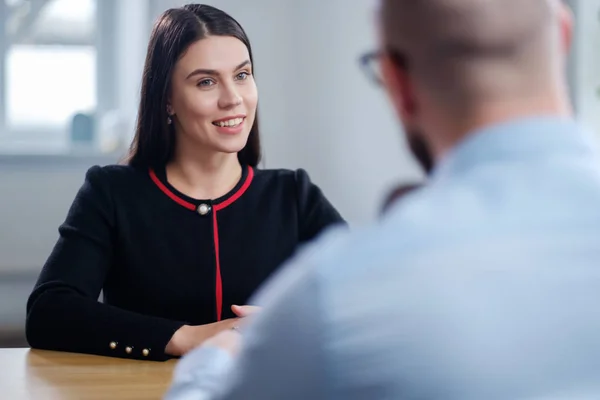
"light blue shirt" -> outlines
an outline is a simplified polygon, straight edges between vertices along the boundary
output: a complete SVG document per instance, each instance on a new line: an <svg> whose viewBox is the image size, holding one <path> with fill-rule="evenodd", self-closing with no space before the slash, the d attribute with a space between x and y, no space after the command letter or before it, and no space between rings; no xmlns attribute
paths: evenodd
<svg viewBox="0 0 600 400"><path fill-rule="evenodd" d="M245 332L243 354L234 360L222 350L204 345L183 358L177 368L167 400L209 399L230 400L253 399L309 400L330 399L359 400L400 399L457 400L600 399L600 154L592 137L571 120L541 117L507 122L478 131L460 144L440 162L426 187L398 201L382 223L352 232L332 230L294 259L262 291L257 301L266 306Z"/></svg>

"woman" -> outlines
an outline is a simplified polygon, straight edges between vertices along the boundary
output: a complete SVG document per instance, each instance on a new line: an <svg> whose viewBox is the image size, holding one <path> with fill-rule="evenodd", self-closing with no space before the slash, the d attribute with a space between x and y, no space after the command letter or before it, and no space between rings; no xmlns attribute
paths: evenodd
<svg viewBox="0 0 600 400"><path fill-rule="evenodd" d="M207 5L189 5L166 11L158 20L151 35L144 69L137 128L126 165L90 168L60 231L60 237L41 274L27 304L27 338L31 347L139 359L163 360L183 354L220 331L235 328L236 318L245 314L243 309L232 309L232 305L244 305L255 291L303 242L310 241L326 228L344 221L303 170L259 170L260 149L257 117L257 92L253 76L253 62L250 44L242 27L226 13ZM96 301L102 289L105 303Z"/></svg>

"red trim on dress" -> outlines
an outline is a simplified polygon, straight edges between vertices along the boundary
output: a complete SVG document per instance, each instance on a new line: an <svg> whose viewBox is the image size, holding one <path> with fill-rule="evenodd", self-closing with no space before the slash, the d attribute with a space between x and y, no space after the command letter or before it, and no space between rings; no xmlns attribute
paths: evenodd
<svg viewBox="0 0 600 400"><path fill-rule="evenodd" d="M230 205L240 198L249 187L254 177L254 171L252 167L248 167L248 172L245 180L241 187L227 199L219 203L212 206L213 216L213 233L215 254L216 270L215 295L216 297L216 311L217 321L220 321L222 316L222 306L223 298L220 257L217 211L222 210ZM163 184L152 169L149 170L150 176L154 183L170 198L182 206L193 211L197 211L197 206L179 197Z"/></svg>

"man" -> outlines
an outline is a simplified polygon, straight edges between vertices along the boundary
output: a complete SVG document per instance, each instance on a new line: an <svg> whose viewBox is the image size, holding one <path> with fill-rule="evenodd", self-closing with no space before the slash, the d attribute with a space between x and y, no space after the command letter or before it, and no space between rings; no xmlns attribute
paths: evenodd
<svg viewBox="0 0 600 400"><path fill-rule="evenodd" d="M422 136L415 132L409 132L408 138L408 146L410 151L418 165L427 178L433 169L433 162L430 151ZM408 183L404 182L393 187L384 198L380 211L380 215L385 215L390 208L398 201L409 194L422 187L422 183Z"/></svg>
<svg viewBox="0 0 600 400"><path fill-rule="evenodd" d="M218 335L180 362L168 399L370 399L600 399L600 157L588 135L572 120L564 78L565 56L571 37L570 16L557 0L381 0L381 67L383 82L407 132L421 132L433 154L435 166L426 186L398 202L380 224L354 233L330 232L294 261L258 297L264 307L242 331Z"/></svg>
<svg viewBox="0 0 600 400"><path fill-rule="evenodd" d="M422 187L422 184L412 183L402 184L394 186L387 194L384 198L380 211L380 216L385 216L388 210L400 199L404 197L418 189Z"/></svg>

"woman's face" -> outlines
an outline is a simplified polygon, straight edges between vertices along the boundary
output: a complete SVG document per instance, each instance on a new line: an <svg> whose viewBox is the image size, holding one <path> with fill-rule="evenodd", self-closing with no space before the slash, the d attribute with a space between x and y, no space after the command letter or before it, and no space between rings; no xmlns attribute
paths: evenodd
<svg viewBox="0 0 600 400"><path fill-rule="evenodd" d="M172 90L167 110L173 121L178 137L178 143L189 145L197 144L210 151L226 153L236 153L243 149L247 142L248 136L255 119L257 104L257 90L253 77L249 53L244 43L236 38L227 36L211 36L193 43L175 65L172 80Z"/></svg>

